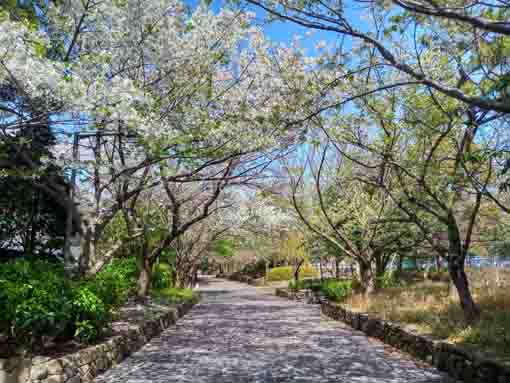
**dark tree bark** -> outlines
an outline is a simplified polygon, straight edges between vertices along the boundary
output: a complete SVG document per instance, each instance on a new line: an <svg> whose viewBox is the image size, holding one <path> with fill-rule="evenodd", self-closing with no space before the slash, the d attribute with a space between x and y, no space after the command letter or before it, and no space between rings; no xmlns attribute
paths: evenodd
<svg viewBox="0 0 510 383"><path fill-rule="evenodd" d="M472 295L469 288L469 282L463 266L464 265L457 265L454 261L449 264L449 273L453 283L456 287L460 302L461 307L463 311L465 318L468 323L473 323L477 322L480 318L480 311L477 306L473 299Z"/></svg>
<svg viewBox="0 0 510 383"><path fill-rule="evenodd" d="M299 272L301 267L304 263L304 260L300 260L296 267L294 274L294 280L296 283L299 279Z"/></svg>
<svg viewBox="0 0 510 383"><path fill-rule="evenodd" d="M362 292L365 296L369 296L375 292L377 288L376 283L375 273L372 269L372 265L364 260L359 260L358 263L359 264L360 278Z"/></svg>
<svg viewBox="0 0 510 383"><path fill-rule="evenodd" d="M373 257L375 261L375 274L376 278L378 277L382 277L386 271L387 261L384 256L384 253L380 250L375 250L374 253Z"/></svg>
<svg viewBox="0 0 510 383"><path fill-rule="evenodd" d="M471 323L476 323L480 318L480 311L473 299L469 286L469 282L464 269L466 251L463 250L460 234L457 226L454 222L453 216L450 213L450 223L448 227L449 250L448 255L448 269L450 277L457 290L461 307L463 311L466 322Z"/></svg>

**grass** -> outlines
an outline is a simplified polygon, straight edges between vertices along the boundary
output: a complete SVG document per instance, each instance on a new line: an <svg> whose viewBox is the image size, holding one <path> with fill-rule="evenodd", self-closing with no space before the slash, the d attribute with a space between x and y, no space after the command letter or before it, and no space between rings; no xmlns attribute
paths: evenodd
<svg viewBox="0 0 510 383"><path fill-rule="evenodd" d="M384 289L368 299L360 295L353 295L346 300L345 305L355 311L374 313L380 318L401 323L424 335L429 335L453 343L487 358L498 360L502 362L510 363L510 296L507 286L487 286L487 279L483 286L477 286L476 282L472 281L472 291L475 299L481 311L481 321L471 326L466 323L455 292L449 295L448 284L443 282L424 282L409 286Z"/></svg>
<svg viewBox="0 0 510 383"><path fill-rule="evenodd" d="M171 287L159 289L154 289L152 293L153 297L164 301L168 303L178 303L182 302L191 301L195 299L195 295L191 289L182 289Z"/></svg>

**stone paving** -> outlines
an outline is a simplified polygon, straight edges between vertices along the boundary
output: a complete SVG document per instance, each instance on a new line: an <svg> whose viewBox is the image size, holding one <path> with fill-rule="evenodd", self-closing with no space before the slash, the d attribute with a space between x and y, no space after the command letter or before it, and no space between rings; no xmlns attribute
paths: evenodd
<svg viewBox="0 0 510 383"><path fill-rule="evenodd" d="M96 383L169 383L174 382L185 383L284 383L288 382L339 383L355 382L364 383L449 383L453 382L442 373L352 329L321 316L319 306L293 302L273 296L270 290L218 279L207 279L201 288L203 301L171 328L120 364L96 379Z"/></svg>

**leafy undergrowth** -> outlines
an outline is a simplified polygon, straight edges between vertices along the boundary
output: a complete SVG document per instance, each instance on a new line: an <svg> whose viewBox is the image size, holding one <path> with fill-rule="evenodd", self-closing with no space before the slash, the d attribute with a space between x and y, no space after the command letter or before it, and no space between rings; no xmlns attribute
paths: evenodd
<svg viewBox="0 0 510 383"><path fill-rule="evenodd" d="M317 280L301 280L296 282L291 280L289 283L289 288L292 290L309 289L323 293L325 297L333 301L338 302L342 302L352 293L353 289L353 281L328 279L323 281Z"/></svg>
<svg viewBox="0 0 510 383"><path fill-rule="evenodd" d="M0 355L11 355L19 346L37 351L48 348L50 344L63 344L70 341L86 344L93 343L107 335L110 324L115 318L115 313L136 290L137 267L135 258L115 260L91 279L73 279L66 274L63 265L44 261L20 259L3 263L0 272ZM192 292L168 288L171 284L171 270L168 265L162 264L155 267L153 288L159 288L171 303L191 299Z"/></svg>
<svg viewBox="0 0 510 383"><path fill-rule="evenodd" d="M419 333L432 336L453 343L487 358L498 360L506 363L510 362L510 295L507 288L501 287L488 287L473 290L473 294L481 312L481 319L476 325L470 325L466 323L455 292L449 293L447 283L425 283L412 286L384 289L368 299L360 295L353 295L346 300L345 305L352 310L361 312L374 313L380 318L401 323L410 327Z"/></svg>
<svg viewBox="0 0 510 383"><path fill-rule="evenodd" d="M155 299L162 301L166 303L177 303L181 302L192 301L196 299L196 296L191 289L182 289L171 287L166 288L158 289L153 290L152 294Z"/></svg>
<svg viewBox="0 0 510 383"><path fill-rule="evenodd" d="M267 281L288 281L294 279L294 268L291 266L284 266L280 267L272 268L269 272L267 276ZM319 275L318 271L311 265L303 265L300 269L299 278L317 278Z"/></svg>

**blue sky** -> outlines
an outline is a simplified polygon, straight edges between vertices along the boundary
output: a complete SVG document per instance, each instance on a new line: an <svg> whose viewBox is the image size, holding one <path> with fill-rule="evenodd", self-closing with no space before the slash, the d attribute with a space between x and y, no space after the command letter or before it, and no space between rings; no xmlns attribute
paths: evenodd
<svg viewBox="0 0 510 383"><path fill-rule="evenodd" d="M316 31L311 31L314 33L310 36L304 36L307 29L291 22L273 22L269 25L265 23L264 19L265 15L265 11L255 6L250 6L249 10L256 13L256 23L263 26L264 31L267 37L273 41L288 45L292 41L294 36L298 35L302 37L300 41L300 46L306 49L306 54L310 55L314 55L316 51L315 46L319 41L324 40L331 44L338 36L334 33L330 32ZM213 0L211 6L215 12L219 11L223 5L228 2L225 0ZM184 0L187 5L188 3L191 7L195 7L201 0Z"/></svg>

